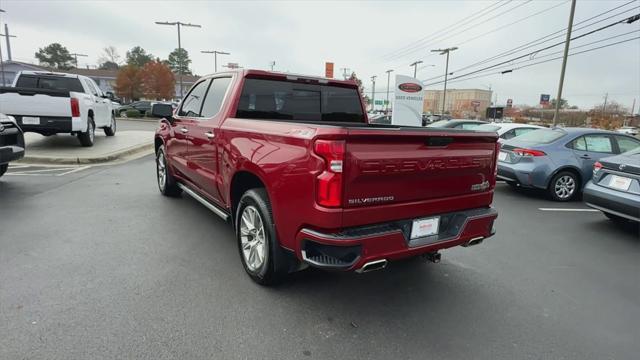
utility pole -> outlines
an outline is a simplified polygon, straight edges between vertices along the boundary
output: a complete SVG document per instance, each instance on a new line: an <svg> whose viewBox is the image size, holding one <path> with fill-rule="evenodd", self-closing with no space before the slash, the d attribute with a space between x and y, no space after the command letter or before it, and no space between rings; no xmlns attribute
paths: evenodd
<svg viewBox="0 0 640 360"><path fill-rule="evenodd" d="M339 69L343 71L343 77L345 81L347 78L347 73L349 70L349 68L341 68Z"/></svg>
<svg viewBox="0 0 640 360"><path fill-rule="evenodd" d="M608 98L608 93L606 93L604 98L604 102L602 112L602 117L604 118L606 115L606 106Z"/></svg>
<svg viewBox="0 0 640 360"><path fill-rule="evenodd" d="M568 55L572 29L575 10L576 0L572 0L570 14L565 43L563 59L561 70L560 78L556 100L556 103L553 120L553 126L555 127L557 124L560 106L561 105L563 85Z"/></svg>
<svg viewBox="0 0 640 360"><path fill-rule="evenodd" d="M204 50L200 52L202 53L209 54L213 54L214 56L214 72L218 73L217 72L217 55L230 55L230 53L221 51L213 50Z"/></svg>
<svg viewBox="0 0 640 360"><path fill-rule="evenodd" d="M371 77L372 85L372 101L371 99L372 104L371 111L375 110L375 79L378 77L374 75L374 76Z"/></svg>
<svg viewBox="0 0 640 360"><path fill-rule="evenodd" d="M5 34L0 34L0 36L4 36L6 38L7 50L7 60L10 61L12 60L12 55L11 51L10 38L16 38L16 36L12 35L9 33L8 24L5 23Z"/></svg>
<svg viewBox="0 0 640 360"><path fill-rule="evenodd" d="M269 64L272 72L274 71L274 68L276 63L275 61L271 61Z"/></svg>
<svg viewBox="0 0 640 360"><path fill-rule="evenodd" d="M75 53L71 53L70 55L74 56L75 61L74 59L76 69L78 69L78 56L83 57L87 57L89 56L85 54Z"/></svg>
<svg viewBox="0 0 640 360"><path fill-rule="evenodd" d="M387 83L386 100L385 113L388 113L389 107L389 91L390 77L390 73L394 71L393 69L390 69L386 71L386 72L388 76L387 79Z"/></svg>
<svg viewBox="0 0 640 360"><path fill-rule="evenodd" d="M633 101L630 114L631 114L632 117L634 114L635 107L636 101L635 97L633 100Z"/></svg>
<svg viewBox="0 0 640 360"><path fill-rule="evenodd" d="M181 26L188 27L194 27L201 28L201 25L194 24L188 23L183 23L178 21L176 22L157 22L156 20L155 24L173 26L177 26L178 40L178 54L182 55L181 54L182 47L181 46L181 37L180 30ZM181 100L183 97L183 69L182 58L180 55L178 58L179 63L178 65L180 89L180 94Z"/></svg>
<svg viewBox="0 0 640 360"><path fill-rule="evenodd" d="M414 73L413 77L416 78L417 72L417 66L422 63L424 62L420 60L419 60L417 61L416 61L409 65L409 66L413 66L414 68Z"/></svg>
<svg viewBox="0 0 640 360"><path fill-rule="evenodd" d="M2 79L2 86L4 86L6 85L5 81L4 64L2 56L1 45L0 46L0 72ZM5 11L6 10L0 9L0 13L4 13Z"/></svg>
<svg viewBox="0 0 640 360"><path fill-rule="evenodd" d="M446 100L446 96L447 82L449 73L448 72L449 54L450 52L458 49L457 47L450 47L452 48L440 49L435 49L430 51L433 52L439 52L441 56L442 55L446 54L446 60L445 77L443 95L443 100L441 116L442 115L444 116Z"/></svg>

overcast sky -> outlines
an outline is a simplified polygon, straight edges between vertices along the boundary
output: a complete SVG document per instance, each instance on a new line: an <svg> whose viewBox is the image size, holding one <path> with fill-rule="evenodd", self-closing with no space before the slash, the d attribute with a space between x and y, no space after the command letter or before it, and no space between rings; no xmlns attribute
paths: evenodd
<svg viewBox="0 0 640 360"><path fill-rule="evenodd" d="M200 24L202 28L183 28L182 45L191 55L193 71L198 74L213 73L213 57L199 51L216 49L231 52L230 56L219 56L219 63L236 62L247 68L267 69L271 60L276 62L276 70L308 74L323 75L325 61L334 61L337 76L342 68L349 68L364 80L368 91L371 87L370 76L377 75L377 99L386 87L386 69L393 69L398 73L412 75L411 61L423 60L424 64L417 77L424 80L444 74L445 57L429 53L431 49L458 46L458 50L451 53L449 68L454 77L563 41L562 37L466 70L460 69L565 28L569 19L570 1L375 1L368 2L327 1L56 1L0 0L0 22L9 24L10 32L18 36L11 41L14 60L36 62L34 55L38 48L57 41L72 51L90 55L79 60L81 66L96 65L101 49L109 45L115 46L123 57L129 48L139 45L154 55L164 59L177 45L176 28L155 25L153 21L179 21ZM636 112L640 106L640 40L634 39L625 43L570 57L568 61L564 97L573 105L588 107L603 101L604 95L629 107L636 97ZM536 104L541 93L556 95L561 64L560 59L546 63L516 70L511 73L451 82L449 88L492 88L497 94L499 104L511 97L515 104ZM640 12L640 1L596 1L578 0L574 24L619 6L624 7L579 25L575 28L602 20L596 24L574 32L575 36ZM632 24L620 24L572 42L576 52L640 36L640 20ZM562 51L562 45L537 54L532 60L527 56L491 73L553 58L562 54L544 55ZM442 88L442 83L427 88Z"/></svg>

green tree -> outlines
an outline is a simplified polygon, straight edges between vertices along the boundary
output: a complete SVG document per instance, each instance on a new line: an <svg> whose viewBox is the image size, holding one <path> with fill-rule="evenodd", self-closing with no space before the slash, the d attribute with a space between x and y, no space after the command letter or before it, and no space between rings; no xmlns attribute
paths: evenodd
<svg viewBox="0 0 640 360"><path fill-rule="evenodd" d="M117 63L109 61L107 61L100 64L99 69L104 70L117 70L119 69L119 65Z"/></svg>
<svg viewBox="0 0 640 360"><path fill-rule="evenodd" d="M562 108L563 109L568 107L569 105L567 100L565 99L561 99L560 102L560 108ZM555 108L556 106L556 100L555 98L550 101L551 107L551 108Z"/></svg>
<svg viewBox="0 0 640 360"><path fill-rule="evenodd" d="M188 53L185 49L177 49L177 47L174 51L169 54L168 60L168 64L171 69L176 73L180 73L189 75L193 74L189 68L189 64L193 61L190 60Z"/></svg>
<svg viewBox="0 0 640 360"><path fill-rule="evenodd" d="M126 52L126 61L128 65L132 65L141 68L147 63L153 61L154 56L150 53L148 54L144 49L139 46L135 46L130 50Z"/></svg>
<svg viewBox="0 0 640 360"><path fill-rule="evenodd" d="M72 68L73 61L74 59L69 52L67 48L58 43L52 43L43 48L39 48L38 52L35 53L35 57L38 59L40 64L46 66L64 70L67 70Z"/></svg>

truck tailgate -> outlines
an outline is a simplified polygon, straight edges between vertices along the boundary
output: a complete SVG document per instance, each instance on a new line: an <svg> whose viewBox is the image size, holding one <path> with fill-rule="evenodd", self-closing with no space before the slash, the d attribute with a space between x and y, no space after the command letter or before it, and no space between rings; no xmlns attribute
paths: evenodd
<svg viewBox="0 0 640 360"><path fill-rule="evenodd" d="M54 95L29 92L18 92L17 90L14 92L4 91L0 93L0 112L10 115L43 116L56 117L71 117L70 93L66 91L66 96L59 94ZM42 91L42 89L37 90Z"/></svg>
<svg viewBox="0 0 640 360"><path fill-rule="evenodd" d="M497 138L495 134L464 131L434 131L422 129L410 130L362 129L354 129L349 131L346 147L346 162L344 178L344 200L345 208L352 208L442 200L453 197L475 196L480 193L489 191L495 186L496 146Z"/></svg>

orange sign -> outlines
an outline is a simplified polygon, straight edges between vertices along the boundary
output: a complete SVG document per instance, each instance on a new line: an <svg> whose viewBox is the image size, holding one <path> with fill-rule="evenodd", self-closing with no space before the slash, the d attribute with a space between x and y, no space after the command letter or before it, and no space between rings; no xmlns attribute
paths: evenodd
<svg viewBox="0 0 640 360"><path fill-rule="evenodd" d="M334 63L330 62L325 62L325 77L329 78L333 78L334 74Z"/></svg>

